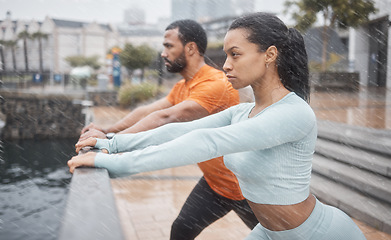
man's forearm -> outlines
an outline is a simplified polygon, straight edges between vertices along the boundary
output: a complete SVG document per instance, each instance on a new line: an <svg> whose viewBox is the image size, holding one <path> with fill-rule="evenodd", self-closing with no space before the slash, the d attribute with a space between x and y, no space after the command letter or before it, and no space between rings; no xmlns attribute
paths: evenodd
<svg viewBox="0 0 391 240"><path fill-rule="evenodd" d="M113 132L116 133L120 132L132 126L143 118L149 114L149 113L145 107L140 107L138 108L137 108L128 114L123 118L117 122L113 125L108 128L104 129L105 133Z"/></svg>
<svg viewBox="0 0 391 240"><path fill-rule="evenodd" d="M155 112L150 114L141 121L140 121L125 129L116 133L120 134L131 133L135 133L143 131L145 131L159 127L168 123L174 122L178 122L169 117L170 116L162 112Z"/></svg>

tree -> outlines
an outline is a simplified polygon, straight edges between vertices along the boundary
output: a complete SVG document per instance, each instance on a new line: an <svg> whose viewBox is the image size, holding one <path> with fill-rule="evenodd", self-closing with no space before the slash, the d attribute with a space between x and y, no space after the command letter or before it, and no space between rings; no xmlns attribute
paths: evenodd
<svg viewBox="0 0 391 240"><path fill-rule="evenodd" d="M7 48L10 48L12 56L12 58L13 70L16 71L16 64L15 49L17 45L17 41L11 40L6 41L4 40L0 40L0 44ZM3 55L2 57L3 64L3 68L5 71L5 60Z"/></svg>
<svg viewBox="0 0 391 240"><path fill-rule="evenodd" d="M156 56L156 51L147 45L145 44L136 47L131 44L127 43L124 48L120 54L120 58L121 64L127 68L130 72L131 73L136 69L140 69L142 70L142 74L141 78L143 81L144 77L144 73L145 67L149 66L152 62Z"/></svg>
<svg viewBox="0 0 391 240"><path fill-rule="evenodd" d="M29 70L28 54L27 49L27 39L30 39L31 37L31 36L27 31L23 31L18 34L18 38L23 40L24 57L25 63L25 69L27 73Z"/></svg>
<svg viewBox="0 0 391 240"><path fill-rule="evenodd" d="M39 48L39 72L42 73L43 71L43 62L42 43L42 39L46 39L48 38L48 34L43 33L39 31L37 32L36 32L31 35L32 39L36 39L38 40Z"/></svg>
<svg viewBox="0 0 391 240"><path fill-rule="evenodd" d="M5 59L4 54L4 41L2 40L0 40L0 52L1 50L0 54L1 60L0 58L1 64L1 68L0 70L5 71L6 67Z"/></svg>
<svg viewBox="0 0 391 240"><path fill-rule="evenodd" d="M350 27L355 27L368 21L370 14L377 11L372 0L305 0L291 1L289 0L285 2L286 12L289 12L293 5L298 7L297 11L293 10L292 15L293 19L296 21L296 28L303 32L312 26L318 19L318 13L320 13L323 18L323 22L322 39L323 43L322 50L322 71L326 71L327 55L327 47L329 40L329 33L328 29L337 27L344 29Z"/></svg>
<svg viewBox="0 0 391 240"><path fill-rule="evenodd" d="M85 57L80 55L76 55L78 56L69 56L65 58L69 65L73 67L89 66L92 68L96 70L100 68L100 65L98 61L98 56Z"/></svg>

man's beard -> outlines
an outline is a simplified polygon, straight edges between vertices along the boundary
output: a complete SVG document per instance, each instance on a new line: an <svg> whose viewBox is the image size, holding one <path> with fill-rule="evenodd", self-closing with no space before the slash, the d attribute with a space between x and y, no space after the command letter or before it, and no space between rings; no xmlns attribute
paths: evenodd
<svg viewBox="0 0 391 240"><path fill-rule="evenodd" d="M169 65L166 65L166 68L168 72L174 73L178 73L182 71L187 65L187 62L183 51L180 56L173 61L171 61L166 58L164 58L165 61L169 63Z"/></svg>

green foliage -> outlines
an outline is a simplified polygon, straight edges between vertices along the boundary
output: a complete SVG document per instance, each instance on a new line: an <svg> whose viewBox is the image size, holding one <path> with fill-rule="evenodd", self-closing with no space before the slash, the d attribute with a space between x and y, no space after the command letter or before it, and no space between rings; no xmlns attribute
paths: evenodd
<svg viewBox="0 0 391 240"><path fill-rule="evenodd" d="M302 32L304 32L314 24L318 20L316 16L322 15L324 24L323 26L322 39L322 60L321 71L327 71L327 46L330 37L327 30L329 28L334 28L338 26L340 28L355 27L368 21L369 19L369 15L377 11L372 0L288 0L284 3L286 8L285 13L290 12L292 13L292 17L296 22L295 28Z"/></svg>
<svg viewBox="0 0 391 240"><path fill-rule="evenodd" d="M158 92L158 88L156 84L149 83L147 82L143 82L145 83L137 84L133 84L127 83L121 86L118 93L118 97L119 103L121 107L127 107L144 101L156 96Z"/></svg>
<svg viewBox="0 0 391 240"><path fill-rule="evenodd" d="M64 59L68 62L68 64L73 67L89 66L96 70L100 68L100 64L98 62L98 56L85 57L80 55L76 55L78 56L69 56Z"/></svg>
<svg viewBox="0 0 391 240"><path fill-rule="evenodd" d="M339 55L334 53L330 53L329 56L328 60L326 62L326 70L329 71L335 71L339 69L340 65L340 61L343 60L342 56ZM310 61L309 64L309 68L310 72L322 72L322 63L321 63L314 61Z"/></svg>
<svg viewBox="0 0 391 240"><path fill-rule="evenodd" d="M208 45L207 49L220 50L224 49L223 48L223 44L224 46L223 42L211 42L213 43L208 43Z"/></svg>
<svg viewBox="0 0 391 240"><path fill-rule="evenodd" d="M317 14L321 13L326 26L333 27L337 26L341 28L354 27L367 22L370 14L377 11L372 0L299 0L295 1L289 0L284 3L286 8L285 13L290 12L292 13L292 17L296 22L296 28L302 31L304 31L311 27L317 20Z"/></svg>
<svg viewBox="0 0 391 240"><path fill-rule="evenodd" d="M19 33L18 36L19 39L23 39L24 40L32 38L31 37L31 36L27 31L23 31Z"/></svg>
<svg viewBox="0 0 391 240"><path fill-rule="evenodd" d="M33 39L37 39L39 40L43 39L47 39L49 35L41 32L39 31L34 33L31 35L32 40Z"/></svg>
<svg viewBox="0 0 391 240"><path fill-rule="evenodd" d="M128 70L132 71L136 69L142 69L150 65L157 55L156 51L147 45L143 45L136 47L131 44L127 43L124 48L120 54L120 57L121 65L125 66Z"/></svg>
<svg viewBox="0 0 391 240"><path fill-rule="evenodd" d="M0 45L2 45L6 47L13 48L15 48L17 45L17 41L10 40L6 41L8 40L0 40Z"/></svg>

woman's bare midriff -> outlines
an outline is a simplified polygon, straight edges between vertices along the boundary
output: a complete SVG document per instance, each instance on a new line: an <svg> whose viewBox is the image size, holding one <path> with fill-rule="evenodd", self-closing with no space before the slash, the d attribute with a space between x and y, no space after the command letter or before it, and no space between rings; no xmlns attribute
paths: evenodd
<svg viewBox="0 0 391 240"><path fill-rule="evenodd" d="M316 202L314 195L310 195L307 199L297 204L291 205L276 205L260 204L252 202L247 200L255 215L262 226L272 231L281 231L293 229L299 226L309 217L313 210Z"/></svg>

